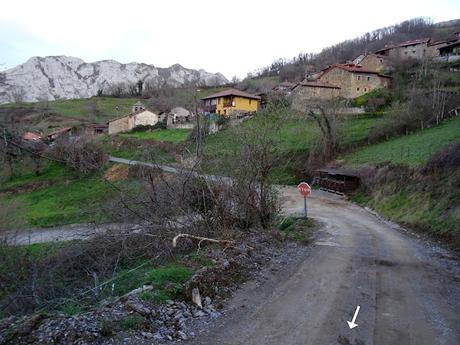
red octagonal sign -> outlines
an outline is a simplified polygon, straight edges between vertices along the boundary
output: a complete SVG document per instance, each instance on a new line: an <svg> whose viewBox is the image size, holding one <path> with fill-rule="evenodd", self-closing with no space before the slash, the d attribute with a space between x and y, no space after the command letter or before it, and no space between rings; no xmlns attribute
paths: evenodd
<svg viewBox="0 0 460 345"><path fill-rule="evenodd" d="M302 182L298 185L298 189L301 195L305 197L306 197L310 196L311 192L311 188L308 183L304 182Z"/></svg>

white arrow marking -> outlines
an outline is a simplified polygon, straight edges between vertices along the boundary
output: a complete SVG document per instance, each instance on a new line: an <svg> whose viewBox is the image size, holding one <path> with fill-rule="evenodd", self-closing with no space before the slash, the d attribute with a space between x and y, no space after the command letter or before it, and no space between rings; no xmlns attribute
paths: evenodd
<svg viewBox="0 0 460 345"><path fill-rule="evenodd" d="M351 322L349 321L347 321L349 328L352 329L358 326L359 325L355 323L356 319L360 309L360 306L358 305L354 314L353 318Z"/></svg>

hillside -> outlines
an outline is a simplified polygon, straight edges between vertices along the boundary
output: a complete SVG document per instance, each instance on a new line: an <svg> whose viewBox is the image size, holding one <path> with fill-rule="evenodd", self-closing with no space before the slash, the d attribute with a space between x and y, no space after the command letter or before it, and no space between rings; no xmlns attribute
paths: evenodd
<svg viewBox="0 0 460 345"><path fill-rule="evenodd" d="M196 70L188 69L176 64L168 68L159 68L152 65L141 63L135 63L123 64L113 60L106 60L88 63L78 58L63 56L49 56L47 57L32 57L26 62L18 66L0 73L0 104L22 101L30 101L87 98L98 94L129 93L143 93L138 88L138 81L142 83L142 89L155 89L161 87L179 87L192 84L196 85L213 86L228 83L227 79L220 73L210 73L203 70Z"/></svg>
<svg viewBox="0 0 460 345"><path fill-rule="evenodd" d="M26 129L36 131L46 132L56 128L85 125L93 123L105 123L110 120L122 115L129 114L134 103L140 100L147 106L158 112L165 111L169 111L172 107L181 106L190 109L194 109L196 100L197 99L222 90L222 87L211 87L201 88L195 93L196 88L185 87L187 88L165 88L155 91L151 98L147 99L141 99L138 97L96 97L64 100L14 103L4 104L0 105L0 124L12 121Z"/></svg>
<svg viewBox="0 0 460 345"><path fill-rule="evenodd" d="M376 164L388 162L413 166L424 164L431 156L451 143L460 139L460 117L456 117L436 126L422 131L418 131L412 134L399 137L386 141L380 143L362 147L342 157L347 167L357 167L367 164Z"/></svg>
<svg viewBox="0 0 460 345"><path fill-rule="evenodd" d="M429 18L415 18L390 26L381 28L365 33L361 36L346 40L322 49L319 53L299 53L299 55L290 59L281 58L275 61L269 66L262 67L250 74L253 76L278 76L280 81L291 80L299 80L304 78L305 73L309 73L318 71L332 64L341 62L352 61L358 56L366 52L374 52L382 48L386 45L410 40L428 37L433 41L443 40L460 31L460 19L451 20L446 22L434 23Z"/></svg>

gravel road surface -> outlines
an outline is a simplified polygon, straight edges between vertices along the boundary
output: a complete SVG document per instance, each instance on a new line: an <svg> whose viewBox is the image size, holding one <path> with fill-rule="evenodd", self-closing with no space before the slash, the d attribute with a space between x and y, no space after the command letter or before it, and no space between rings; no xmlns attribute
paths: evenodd
<svg viewBox="0 0 460 345"><path fill-rule="evenodd" d="M257 345L326 345L333 344L348 345L395 344L408 345L460 344L460 261L454 254L437 246L429 244L382 221L362 208L336 197L315 191L308 204L310 215L324 223L325 227L303 259L293 264L261 284L248 283L233 296L224 310L224 315L201 332L188 344L217 345ZM284 188L284 213L289 214L303 214L303 202L295 188ZM346 322L351 320L358 304L361 308L356 320L357 327L351 330Z"/></svg>

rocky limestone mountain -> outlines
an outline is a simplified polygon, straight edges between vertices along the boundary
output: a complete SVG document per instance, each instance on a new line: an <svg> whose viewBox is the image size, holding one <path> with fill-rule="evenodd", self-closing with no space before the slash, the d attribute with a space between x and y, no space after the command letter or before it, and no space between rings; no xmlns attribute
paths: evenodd
<svg viewBox="0 0 460 345"><path fill-rule="evenodd" d="M159 68L152 65L141 63L133 63L123 64L113 60L105 60L91 63L87 63L78 58L63 56L50 56L46 57L32 57L25 63L0 73L0 103L9 103L19 101L32 101L83 98L94 96L100 92L109 93L120 86L126 89L137 84L140 79L145 87L157 88L165 86L170 87L178 87L186 85L196 85L213 86L225 84L229 81L220 73L210 73L200 69L199 71L185 68L178 64L172 66L168 68Z"/></svg>

